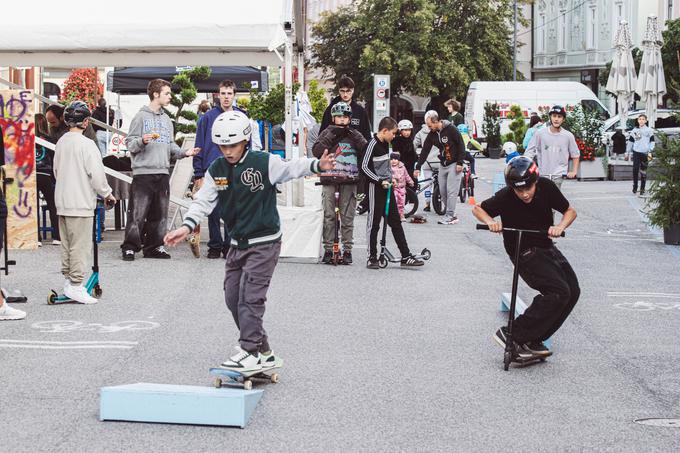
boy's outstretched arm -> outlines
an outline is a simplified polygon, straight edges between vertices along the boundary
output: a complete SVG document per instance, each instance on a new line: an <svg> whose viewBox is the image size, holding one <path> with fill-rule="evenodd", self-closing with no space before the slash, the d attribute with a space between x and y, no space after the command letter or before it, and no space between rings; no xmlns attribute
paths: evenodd
<svg viewBox="0 0 680 453"><path fill-rule="evenodd" d="M193 231L203 218L208 216L214 209L217 204L218 197L218 193L213 179L209 172L206 172L203 179L203 184L198 192L196 193L187 213L184 218L182 225L177 229L167 233L164 239L165 244L169 246L173 246L185 239L187 235Z"/></svg>
<svg viewBox="0 0 680 453"><path fill-rule="evenodd" d="M312 158L299 158L294 160L286 161L275 155L270 155L269 160L269 179L272 184L278 184L305 176L308 176L333 169L335 165L335 157L326 149L320 159Z"/></svg>

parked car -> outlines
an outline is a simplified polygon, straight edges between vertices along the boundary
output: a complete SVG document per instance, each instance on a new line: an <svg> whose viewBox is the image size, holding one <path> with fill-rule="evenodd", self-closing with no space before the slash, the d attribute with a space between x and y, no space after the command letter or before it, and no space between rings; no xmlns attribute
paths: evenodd
<svg viewBox="0 0 680 453"><path fill-rule="evenodd" d="M610 114L593 91L581 83L570 81L475 81L470 84L467 94L465 109L465 122L468 126L473 136L483 141L485 137L482 131L482 125L484 113L484 103L489 102L495 102L499 104L501 120L501 134L506 134L510 131L509 126L511 120L506 118L512 105L517 104L522 108L525 119L529 118L532 113L544 114L554 105L562 105L569 111L573 109L575 104L579 104L585 109L590 109L598 111L603 119L609 118Z"/></svg>
<svg viewBox="0 0 680 453"><path fill-rule="evenodd" d="M657 120L654 128L657 135L662 134L672 137L680 137L680 122L677 115L680 115L680 109L659 109L657 112ZM605 146L607 150L607 155L610 155L612 144L611 137L620 126L620 116L616 115L605 121L602 130L602 142ZM624 133L628 139L628 132L632 130L637 124L637 119L640 114L644 114L646 110L635 110L629 112Z"/></svg>

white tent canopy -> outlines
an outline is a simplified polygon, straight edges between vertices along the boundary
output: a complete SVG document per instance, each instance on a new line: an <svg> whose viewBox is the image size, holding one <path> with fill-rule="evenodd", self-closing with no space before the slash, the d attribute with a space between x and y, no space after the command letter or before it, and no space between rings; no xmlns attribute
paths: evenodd
<svg viewBox="0 0 680 453"><path fill-rule="evenodd" d="M108 10L83 7L67 8L60 2L40 2L39 13L26 15L26 20L5 22L0 29L0 66L50 66L73 67L114 66L234 65L255 66L281 66L282 60L274 51L286 42L284 23L292 21L292 2L288 0L252 0L217 3L207 8L184 9L180 11L172 8L160 7L158 3L135 0L119 0Z"/></svg>

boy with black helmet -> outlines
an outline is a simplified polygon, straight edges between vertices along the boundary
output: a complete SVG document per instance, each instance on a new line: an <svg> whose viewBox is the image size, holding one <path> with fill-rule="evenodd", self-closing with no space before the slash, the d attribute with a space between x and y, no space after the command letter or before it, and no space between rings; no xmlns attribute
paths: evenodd
<svg viewBox="0 0 680 453"><path fill-rule="evenodd" d="M319 159L325 152L330 152L336 158L336 167L330 172L325 172L320 175L320 179L322 186L322 203L324 212L323 235L324 254L321 263L330 264L334 255L332 250L336 225L335 220L335 191L339 192L339 207L341 227L341 235L343 252L342 259L342 264L352 264L353 228L354 218L356 214L356 197L359 172L358 165L358 157L360 152L366 145L367 141L357 130L349 127L353 113L350 104L343 102L338 102L331 107L331 113L333 124L321 132L312 149L313 155Z"/></svg>
<svg viewBox="0 0 680 453"><path fill-rule="evenodd" d="M180 228L165 234L164 243L173 246L184 240L202 219L218 208L231 236L231 245L227 253L224 279L225 301L240 332L239 346L236 354L223 363L221 367L241 371L255 371L281 364L271 350L263 323L266 295L281 249L281 230L276 198L276 184L332 169L335 158L326 151L320 159L301 158L290 161L284 161L274 154L249 150L251 127L250 119L241 111L228 111L219 115L212 128L212 140L219 146L223 156L215 160L206 171L203 184L195 196Z"/></svg>
<svg viewBox="0 0 680 453"><path fill-rule="evenodd" d="M567 116L565 108L555 104L548 113L549 119L548 127L541 128L533 135L523 156L531 158L536 157L539 169L544 176L552 180L561 189L563 175L571 179L575 178L578 171L580 153L573 134L561 127ZM573 162L573 166L570 172L568 168L570 158Z"/></svg>
<svg viewBox="0 0 680 453"><path fill-rule="evenodd" d="M108 205L117 202L112 195L112 190L107 181L99 149L93 141L82 135L88 125L91 113L87 105L81 101L74 101L65 109L64 119L69 129L56 143L54 162L54 174L56 178L55 195L55 203L59 217L59 228L61 237L62 259L61 271L65 278L63 295L77 302L85 304L93 304L97 302L82 284L88 270L88 262L90 258L94 211L96 207L97 195L105 199Z"/></svg>
<svg viewBox="0 0 680 453"><path fill-rule="evenodd" d="M537 234L527 234L523 237L519 258L519 274L528 286L540 292L525 312L514 320L513 339L517 345L517 351L520 356L550 355L550 351L541 343L557 331L571 312L580 295L580 290L577 277L567 260L555 246L550 238L558 238L575 219L577 214L555 184L548 178L540 177L536 163L524 156L517 156L508 163L505 170L506 187L473 208L473 213L477 219L488 226L491 232L502 233L506 251L512 260L515 250L516 232L502 230L510 228L548 231L548 237ZM504 348L507 335L507 327L501 327L493 337ZM558 225L553 225L553 209L562 212L562 218ZM493 220L500 215L501 221Z"/></svg>

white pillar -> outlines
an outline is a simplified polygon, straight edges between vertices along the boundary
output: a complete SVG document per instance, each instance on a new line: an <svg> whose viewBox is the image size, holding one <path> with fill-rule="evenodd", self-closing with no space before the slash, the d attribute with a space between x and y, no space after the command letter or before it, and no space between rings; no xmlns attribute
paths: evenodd
<svg viewBox="0 0 680 453"><path fill-rule="evenodd" d="M285 44L284 67L285 109L285 156L287 160L293 159L292 140L293 135L292 120L292 78L293 74L292 67L293 63L292 46L289 36ZM286 206L292 206L293 198L292 183L285 183L286 202Z"/></svg>

